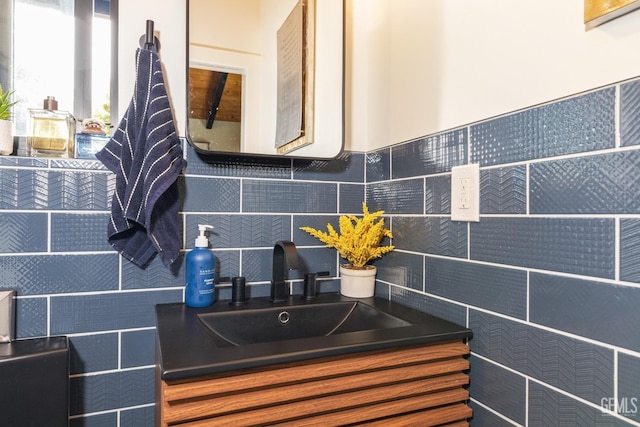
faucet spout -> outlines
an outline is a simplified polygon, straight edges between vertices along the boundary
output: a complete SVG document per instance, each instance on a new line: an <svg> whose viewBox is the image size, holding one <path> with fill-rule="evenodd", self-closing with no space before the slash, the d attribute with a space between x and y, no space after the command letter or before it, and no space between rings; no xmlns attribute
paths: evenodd
<svg viewBox="0 0 640 427"><path fill-rule="evenodd" d="M281 302L286 300L288 296L285 281L288 275L288 270L299 269L299 262L297 250L294 243L289 241L277 241L274 247L273 258L273 263L270 302Z"/></svg>

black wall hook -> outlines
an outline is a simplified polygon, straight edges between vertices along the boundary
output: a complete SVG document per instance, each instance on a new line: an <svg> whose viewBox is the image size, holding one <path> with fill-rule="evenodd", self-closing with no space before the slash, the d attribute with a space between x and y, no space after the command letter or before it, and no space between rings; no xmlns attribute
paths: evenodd
<svg viewBox="0 0 640 427"><path fill-rule="evenodd" d="M140 38L139 43L141 48L148 50L153 50L155 46L155 50L157 53L160 49L160 42L158 38L154 34L154 20L146 20L146 32Z"/></svg>

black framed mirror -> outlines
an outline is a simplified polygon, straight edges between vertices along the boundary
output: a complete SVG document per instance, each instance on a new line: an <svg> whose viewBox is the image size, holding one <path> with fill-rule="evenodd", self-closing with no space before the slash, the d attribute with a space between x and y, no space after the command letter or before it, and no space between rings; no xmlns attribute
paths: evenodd
<svg viewBox="0 0 640 427"><path fill-rule="evenodd" d="M188 0L187 139L197 152L208 154L225 153L273 156L285 155L295 157L327 159L337 156L342 150L344 138L344 0ZM283 136L283 128L293 131Z"/></svg>

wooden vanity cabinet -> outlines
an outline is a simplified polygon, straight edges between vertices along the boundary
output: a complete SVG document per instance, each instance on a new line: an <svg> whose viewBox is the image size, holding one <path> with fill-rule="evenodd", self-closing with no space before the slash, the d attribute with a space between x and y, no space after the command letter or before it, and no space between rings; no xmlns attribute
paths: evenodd
<svg viewBox="0 0 640 427"><path fill-rule="evenodd" d="M358 353L231 372L182 380L166 381L157 378L156 390L157 424L163 426L256 426L260 425L303 426L325 426L358 423L385 426L415 425L426 426L466 426L472 412L466 404L469 396L467 391L469 362L465 357L469 352L469 347L460 340L419 346Z"/></svg>

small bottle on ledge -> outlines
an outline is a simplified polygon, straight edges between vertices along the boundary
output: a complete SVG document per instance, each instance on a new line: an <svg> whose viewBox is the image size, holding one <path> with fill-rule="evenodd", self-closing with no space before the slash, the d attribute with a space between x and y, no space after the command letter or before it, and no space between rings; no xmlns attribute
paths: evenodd
<svg viewBox="0 0 640 427"><path fill-rule="evenodd" d="M35 157L73 158L73 138L75 131L74 118L68 111L58 111L58 104L54 97L48 96L44 101L42 109L29 108L30 118L30 127L31 131L27 141L29 155Z"/></svg>

